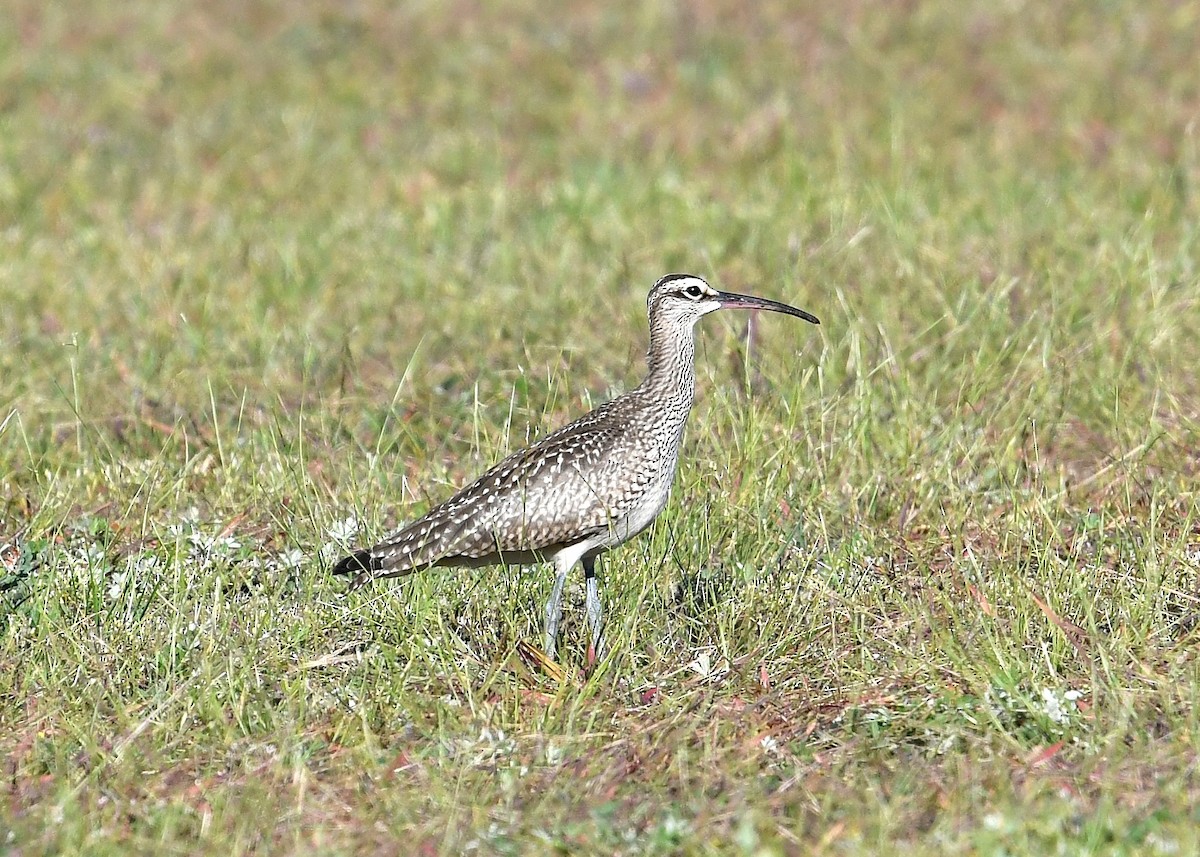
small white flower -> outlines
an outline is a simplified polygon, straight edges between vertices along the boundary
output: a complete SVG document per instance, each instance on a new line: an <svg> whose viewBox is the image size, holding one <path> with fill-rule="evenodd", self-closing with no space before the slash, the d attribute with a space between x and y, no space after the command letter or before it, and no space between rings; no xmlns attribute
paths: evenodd
<svg viewBox="0 0 1200 857"><path fill-rule="evenodd" d="M679 837L686 833L690 827L688 821L673 815L668 815L662 819L660 827L662 833L670 837Z"/></svg>
<svg viewBox="0 0 1200 857"><path fill-rule="evenodd" d="M280 553L276 558L279 566L284 569L294 569L302 565L306 558L305 553L298 549L293 548Z"/></svg>
<svg viewBox="0 0 1200 857"><path fill-rule="evenodd" d="M356 517L350 516L329 526L327 530L327 538L336 543L343 543L349 541L355 537L359 530L359 523Z"/></svg>
<svg viewBox="0 0 1200 857"><path fill-rule="evenodd" d="M108 599L115 600L119 598L123 592L125 583L127 579L127 574L123 572L119 572L113 574L110 578L110 584L107 591Z"/></svg>
<svg viewBox="0 0 1200 857"><path fill-rule="evenodd" d="M1060 693L1050 688L1043 688L1041 692L1044 712L1049 719L1058 724L1065 724L1077 710L1076 702L1082 695L1079 691L1071 690Z"/></svg>
<svg viewBox="0 0 1200 857"><path fill-rule="evenodd" d="M131 555L126 558L126 569L129 574L140 575L152 572L158 569L160 565L160 560L158 556L151 554L142 554L138 555Z"/></svg>
<svg viewBox="0 0 1200 857"><path fill-rule="evenodd" d="M693 671L702 678L708 677L712 671L711 656L707 651L700 651L697 656L688 666Z"/></svg>
<svg viewBox="0 0 1200 857"><path fill-rule="evenodd" d="M1167 839L1156 833L1152 832L1145 837L1145 844L1153 848L1157 854L1176 854L1180 852L1181 848L1177 840L1171 839Z"/></svg>
<svg viewBox="0 0 1200 857"><path fill-rule="evenodd" d="M503 743L505 740L505 734L502 729L497 728L494 731L488 727L484 726L481 730L479 738L480 743L496 745Z"/></svg>
<svg viewBox="0 0 1200 857"><path fill-rule="evenodd" d="M227 553L233 553L240 549L242 545L239 540L230 536L216 538L213 543L213 548L215 552Z"/></svg>

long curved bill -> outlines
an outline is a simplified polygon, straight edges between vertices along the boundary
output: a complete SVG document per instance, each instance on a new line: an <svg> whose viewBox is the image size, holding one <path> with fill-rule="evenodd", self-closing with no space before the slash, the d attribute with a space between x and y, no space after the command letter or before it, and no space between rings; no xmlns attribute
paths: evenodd
<svg viewBox="0 0 1200 857"><path fill-rule="evenodd" d="M717 292L716 299L723 308L734 308L766 310L791 315L815 324L820 324L819 319L810 313L780 302L763 298L727 292Z"/></svg>

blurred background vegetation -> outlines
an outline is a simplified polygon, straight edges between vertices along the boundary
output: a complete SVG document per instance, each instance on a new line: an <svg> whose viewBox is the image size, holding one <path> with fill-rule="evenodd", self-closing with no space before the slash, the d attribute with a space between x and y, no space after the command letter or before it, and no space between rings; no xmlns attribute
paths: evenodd
<svg viewBox="0 0 1200 857"><path fill-rule="evenodd" d="M10 0L0 18L0 627L0 745L12 761L1 822L23 854L107 849L388 851L401 835L424 851L889 851L1125 853L1195 848L1195 609L1200 557L1198 513L1200 2L815 3L141 2L84 5ZM700 394L676 499L652 539L613 558L609 587L629 656L581 689L529 691L496 654L535 626L543 577L475 578L460 592L447 574L344 604L323 573L330 533L374 537L524 441L636 382L642 370L645 290L672 269L802 306L823 319L819 332L771 319L715 319L700 332Z"/></svg>

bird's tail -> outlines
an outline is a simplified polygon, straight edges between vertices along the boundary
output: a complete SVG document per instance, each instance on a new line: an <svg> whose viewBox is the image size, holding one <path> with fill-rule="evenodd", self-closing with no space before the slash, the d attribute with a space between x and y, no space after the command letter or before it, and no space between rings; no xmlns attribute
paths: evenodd
<svg viewBox="0 0 1200 857"><path fill-rule="evenodd" d="M372 549L366 548L354 552L338 561L331 570L333 575L355 575L350 585L350 591L360 587L384 570L384 564L381 557L374 554Z"/></svg>
<svg viewBox="0 0 1200 857"><path fill-rule="evenodd" d="M428 516L396 531L384 541L372 547L358 550L336 563L331 572L336 575L355 575L350 585L350 592L375 579L404 576L436 564L458 544L467 522L461 521L451 528L440 528L436 510Z"/></svg>
<svg viewBox="0 0 1200 857"><path fill-rule="evenodd" d="M368 548L360 549L338 561L331 570L333 575L354 575L349 588L349 592L359 588L372 580L405 576L435 564L442 552L438 550L440 543L429 540L423 532L420 538L413 539L408 532L400 531L389 540Z"/></svg>

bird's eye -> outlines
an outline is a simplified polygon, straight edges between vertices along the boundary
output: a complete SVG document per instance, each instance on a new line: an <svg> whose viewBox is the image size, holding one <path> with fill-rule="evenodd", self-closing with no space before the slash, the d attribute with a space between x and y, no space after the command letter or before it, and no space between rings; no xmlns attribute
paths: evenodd
<svg viewBox="0 0 1200 857"><path fill-rule="evenodd" d="M701 297L703 293L701 288L697 285L691 285L684 292L689 298L697 299Z"/></svg>

